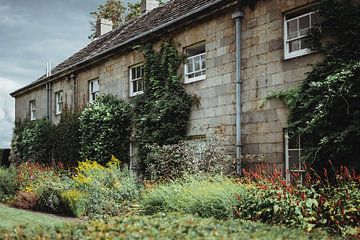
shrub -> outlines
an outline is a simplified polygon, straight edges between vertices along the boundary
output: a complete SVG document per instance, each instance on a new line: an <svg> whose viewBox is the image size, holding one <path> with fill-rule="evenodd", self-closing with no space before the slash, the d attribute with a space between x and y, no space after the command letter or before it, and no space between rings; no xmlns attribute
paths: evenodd
<svg viewBox="0 0 360 240"><path fill-rule="evenodd" d="M25 192L19 191L16 196L11 202L11 206L18 208L29 210L35 210L38 203L38 197L35 193L31 192Z"/></svg>
<svg viewBox="0 0 360 240"><path fill-rule="evenodd" d="M244 187L234 182L230 179L222 176L212 177L201 177L188 176L168 183L162 184L153 189L151 189L144 194L141 204L143 211L147 214L152 214L158 212L168 212L175 211L194 214L204 217L214 217L221 219L232 217L236 209L236 195L240 192L244 191Z"/></svg>
<svg viewBox="0 0 360 240"><path fill-rule="evenodd" d="M14 133L14 138L17 139L13 141L13 144L16 149L18 153L19 161L27 161L40 162L50 164L51 136L53 127L51 123L44 119L41 120L36 120L28 122L21 123L18 129Z"/></svg>
<svg viewBox="0 0 360 240"><path fill-rule="evenodd" d="M135 178L127 169L121 169L119 161L113 157L111 161L105 167L93 161L80 162L78 167L76 170L76 174L73 178L76 190L78 190L86 195L87 202L86 206L86 214L92 218L99 217L104 217L116 215L127 210L132 203L140 197L140 190Z"/></svg>
<svg viewBox="0 0 360 240"><path fill-rule="evenodd" d="M107 163L113 154L119 159L126 161L128 160L129 142L131 131L131 109L129 104L112 96L109 95L98 98L93 104L91 104L81 112L80 121L81 143L81 155L82 159L91 159L103 164Z"/></svg>
<svg viewBox="0 0 360 240"><path fill-rule="evenodd" d="M331 185L327 179L307 173L305 183L305 185L295 186L288 185L285 180L279 178L279 174L265 176L261 173L246 173L246 175L251 177L252 188L238 196L238 207L237 216L244 219L255 220L259 220L268 223L280 223L288 225L301 227L309 231L314 228L318 227L325 228L333 232L346 234L347 231L352 230L359 227L360 217L360 176L359 176L343 167L341 172L334 172L337 180L336 185ZM328 175L325 171L324 176ZM254 179L255 175L257 179Z"/></svg>
<svg viewBox="0 0 360 240"><path fill-rule="evenodd" d="M67 190L63 192L61 192L60 196L62 201L63 201L65 206L67 207L66 212L71 214L77 217L81 217L85 215L86 213L87 195L80 191L79 190L71 189L72 190Z"/></svg>
<svg viewBox="0 0 360 240"><path fill-rule="evenodd" d="M158 145L154 145L148 146L149 150L148 158L149 166L149 174L152 179L174 179L182 176L187 173L191 174L199 172L213 174L219 174L227 172L235 165L232 157L225 154L223 150L219 146L219 142L207 140L208 141L182 141L177 144L160 146Z"/></svg>
<svg viewBox="0 0 360 240"><path fill-rule="evenodd" d="M47 185L52 181L56 181L59 176L55 168L49 167L39 163L26 162L21 164L17 168L17 181L19 182L21 191L30 192L40 193L41 189Z"/></svg>
<svg viewBox="0 0 360 240"><path fill-rule="evenodd" d="M46 184L42 184L42 186L36 190L39 196L39 199L37 207L38 210L46 212L62 214L71 214L71 212L67 211L68 207L67 203L63 201L61 197L61 193L70 189L74 187L74 184L71 178L69 178L64 172L60 176L56 175L52 178L47 180Z"/></svg>
<svg viewBox="0 0 360 240"><path fill-rule="evenodd" d="M319 231L308 234L301 230L297 229L287 228L283 226L270 226L265 224L240 220L234 220L222 221L211 218L200 218L191 215L171 214L158 214L153 216L134 216L115 218L105 221L95 221L74 225L57 227L55 230L53 229L42 228L35 231L28 227L24 227L10 230L0 231L0 235L7 239L110 239L215 239L259 239L263 240L282 239L325 239L329 239L329 236L324 232Z"/></svg>
<svg viewBox="0 0 360 240"><path fill-rule="evenodd" d="M81 150L80 141L80 123L79 118L80 114L77 112L72 112L68 110L64 110L62 114L59 124L54 127L53 140L53 147L52 145L53 155L55 160L64 164L68 167L72 167L77 166L77 163L80 159L80 148Z"/></svg>
<svg viewBox="0 0 360 240"><path fill-rule="evenodd" d="M5 200L9 197L15 194L18 188L17 174L16 167L12 166L8 168L4 168L0 167L0 202Z"/></svg>

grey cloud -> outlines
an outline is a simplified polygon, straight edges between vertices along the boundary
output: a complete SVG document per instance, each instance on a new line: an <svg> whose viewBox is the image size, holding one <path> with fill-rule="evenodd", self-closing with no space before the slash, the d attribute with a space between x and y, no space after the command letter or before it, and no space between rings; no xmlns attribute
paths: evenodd
<svg viewBox="0 0 360 240"><path fill-rule="evenodd" d="M89 13L95 9L101 3L105 2L105 0L16 0L0 0L0 85L0 148L9 147L11 138L14 119L14 101L9 95L9 93L35 80L42 75L45 71L46 62L51 60L54 66L69 57L74 53L89 43L88 36L90 33L89 21L91 20Z"/></svg>

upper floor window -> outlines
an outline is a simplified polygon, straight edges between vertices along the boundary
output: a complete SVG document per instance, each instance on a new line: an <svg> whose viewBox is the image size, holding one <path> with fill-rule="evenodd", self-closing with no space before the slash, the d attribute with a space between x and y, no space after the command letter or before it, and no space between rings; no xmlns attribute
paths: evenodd
<svg viewBox="0 0 360 240"><path fill-rule="evenodd" d="M206 78L206 60L205 43L201 43L187 49L186 50L187 59L184 67L185 73L185 83L190 83L198 81L203 80Z"/></svg>
<svg viewBox="0 0 360 240"><path fill-rule="evenodd" d="M135 65L137 66L130 67L129 74L131 75L129 76L130 82L130 97L135 96L143 93L144 89L144 66L142 65Z"/></svg>
<svg viewBox="0 0 360 240"><path fill-rule="evenodd" d="M315 25L319 23L319 18L315 12L304 12L299 13L294 13L286 14L284 20L284 51L284 55L285 59L293 58L307 54L311 52L306 42L306 38L310 29Z"/></svg>
<svg viewBox="0 0 360 240"><path fill-rule="evenodd" d="M29 110L30 116L30 120L36 120L36 100L31 100L29 103Z"/></svg>
<svg viewBox="0 0 360 240"><path fill-rule="evenodd" d="M99 86L99 81L98 79L94 79L96 80L89 81L89 103L93 103L95 101L98 96L100 91Z"/></svg>
<svg viewBox="0 0 360 240"><path fill-rule="evenodd" d="M55 93L55 111L56 115L58 115L62 113L63 105L63 91L59 91Z"/></svg>

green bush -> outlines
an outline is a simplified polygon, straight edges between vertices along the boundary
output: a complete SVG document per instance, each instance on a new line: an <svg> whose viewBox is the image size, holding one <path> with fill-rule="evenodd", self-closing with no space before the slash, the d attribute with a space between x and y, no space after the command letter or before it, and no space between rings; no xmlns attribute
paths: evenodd
<svg viewBox="0 0 360 240"><path fill-rule="evenodd" d="M10 166L12 167L6 168L0 167L0 202L5 200L9 197L15 195L18 188L17 173L16 169L14 166Z"/></svg>
<svg viewBox="0 0 360 240"><path fill-rule="evenodd" d="M112 96L108 95L99 98L93 103L86 107L81 114L80 119L81 145L81 155L82 159L88 159L97 161L102 164L106 163L110 160L112 155L123 161L128 161L129 145L131 130L131 109L129 104Z"/></svg>
<svg viewBox="0 0 360 240"><path fill-rule="evenodd" d="M219 141L208 141L182 141L177 144L159 146L157 144L148 146L149 149L147 158L150 164L148 170L151 179L175 179L182 176L187 173L190 174L202 172L215 175L231 171L231 167L235 165L232 157L225 154L223 150L219 146Z"/></svg>
<svg viewBox="0 0 360 240"><path fill-rule="evenodd" d="M41 185L36 191L39 196L39 200L37 206L37 210L45 212L61 214L68 214L73 215L72 211L69 211L69 204L63 199L61 194L66 191L74 187L74 184L71 178L69 178L64 172L59 176L55 176L47 179L46 183Z"/></svg>
<svg viewBox="0 0 360 240"><path fill-rule="evenodd" d="M236 199L236 195L244 191L244 187L234 182L230 179L222 176L210 177L202 177L186 176L184 178L160 185L155 188L150 190L145 193L140 203L143 210L146 214L152 214L158 212L170 212L174 211L186 213L196 214L203 217L214 217L220 219L224 219L233 217L237 200Z"/></svg>
<svg viewBox="0 0 360 240"><path fill-rule="evenodd" d="M17 123L14 131L14 135L12 143L13 152L12 156L12 160L18 162L18 161L23 162L27 161L40 162L49 164L51 147L52 134L53 127L51 123L44 119L40 119L42 120L37 120Z"/></svg>
<svg viewBox="0 0 360 240"><path fill-rule="evenodd" d="M78 190L70 189L72 190L68 190L61 192L60 197L62 201L66 207L66 212L72 214L73 216L80 217L84 216L86 214L87 204L87 195L82 192Z"/></svg>
<svg viewBox="0 0 360 240"><path fill-rule="evenodd" d="M62 113L60 123L54 127L53 138L53 145L52 147L54 159L58 162L62 163L68 167L72 167L77 166L77 163L80 159L80 148L81 150L80 141L80 123L79 118L80 114L77 112L73 112L66 110Z"/></svg>
<svg viewBox="0 0 360 240"><path fill-rule="evenodd" d="M307 174L305 184L298 186L292 186L287 184L285 180L277 179L265 179L257 174L257 180L251 182L247 191L242 192L238 197L238 204L237 217L244 219L264 222L272 224L285 224L289 226L293 226L300 227L309 231L315 228L324 228L332 232L340 233L344 235L348 234L348 231L359 231L360 223L360 177L353 172L351 174L346 168L342 168L344 172L335 174L337 181L336 185L331 185L327 179L319 177L312 179L310 174Z"/></svg>
<svg viewBox="0 0 360 240"><path fill-rule="evenodd" d="M79 191L86 196L86 215L92 218L99 218L110 216L118 215L123 212L126 212L133 203L133 202L138 200L140 196L140 189L134 176L126 169L121 169L120 164L115 158L105 167L93 161L80 162L73 179L75 187L74 189ZM80 198L78 199L81 201L84 199ZM76 215L75 211L73 214Z"/></svg>
<svg viewBox="0 0 360 240"><path fill-rule="evenodd" d="M319 231L308 234L301 230L297 229L287 228L283 226L272 226L260 223L240 220L234 220L222 221L211 218L199 218L190 215L172 214L159 214L152 216L134 216L118 218L114 218L106 221L96 221L92 222L66 226L59 226L55 229L48 229L46 228L34 230L29 227L25 227L2 231L0 231L0 235L7 239L75 239L157 239L255 239L268 240L277 239L292 239L296 240L301 239L329 239L329 236L324 232Z"/></svg>

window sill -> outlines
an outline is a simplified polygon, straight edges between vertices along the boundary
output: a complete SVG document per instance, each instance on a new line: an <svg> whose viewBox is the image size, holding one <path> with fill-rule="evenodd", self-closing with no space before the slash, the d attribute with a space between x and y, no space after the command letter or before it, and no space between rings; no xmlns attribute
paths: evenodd
<svg viewBox="0 0 360 240"><path fill-rule="evenodd" d="M301 50L294 52L290 53L286 53L285 51L284 56L284 60L287 60L299 57L305 56L316 52L314 51L312 51L308 49L303 49L305 50Z"/></svg>
<svg viewBox="0 0 360 240"><path fill-rule="evenodd" d="M185 78L184 83L185 84L193 83L196 82L201 81L206 79L206 75L201 75L203 76L200 76L192 78Z"/></svg>
<svg viewBox="0 0 360 240"><path fill-rule="evenodd" d="M140 95L144 93L143 91L139 91L141 92L130 93L130 97L134 97Z"/></svg>

